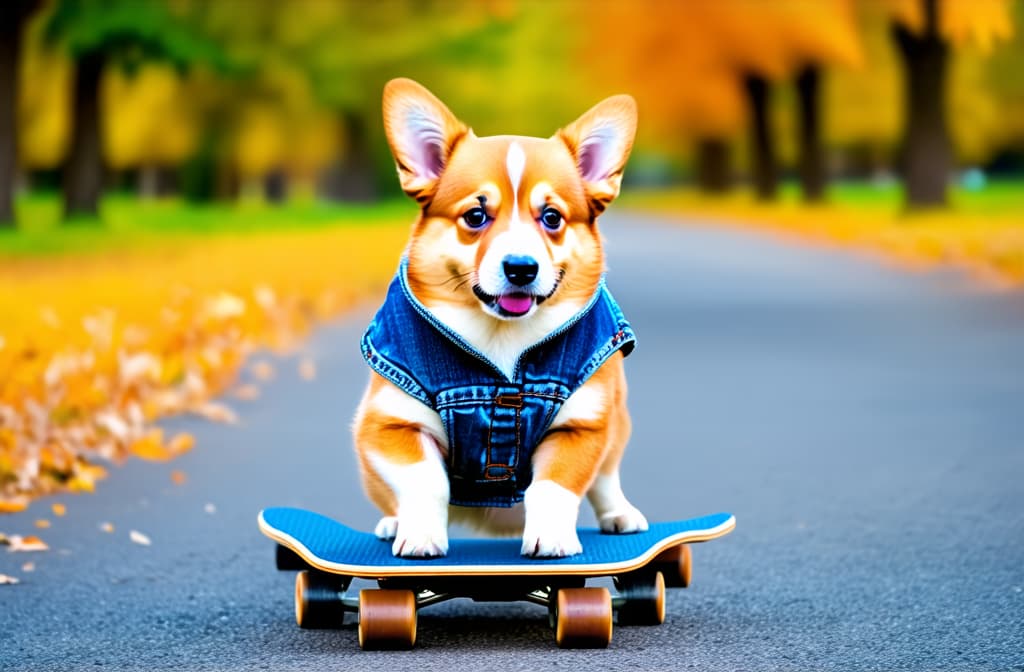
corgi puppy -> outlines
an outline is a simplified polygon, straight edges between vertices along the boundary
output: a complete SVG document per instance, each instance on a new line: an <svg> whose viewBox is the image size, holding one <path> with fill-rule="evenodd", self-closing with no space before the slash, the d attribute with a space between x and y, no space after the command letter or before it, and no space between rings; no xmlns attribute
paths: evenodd
<svg viewBox="0 0 1024 672"><path fill-rule="evenodd" d="M604 284L604 256L596 219L617 195L636 129L636 102L626 94L608 98L548 139L516 136L478 137L429 91L414 81L399 78L386 84L383 96L384 125L402 188L421 208L389 295L363 338L362 350L372 372L352 429L366 495L384 513L374 532L390 542L395 556L438 556L447 553L449 520L499 535L521 535L524 556L563 557L583 551L575 528L581 499L586 495L606 533L629 533L648 529L645 517L627 499L620 486L619 467L630 432L623 359L633 347L634 334Z"/></svg>

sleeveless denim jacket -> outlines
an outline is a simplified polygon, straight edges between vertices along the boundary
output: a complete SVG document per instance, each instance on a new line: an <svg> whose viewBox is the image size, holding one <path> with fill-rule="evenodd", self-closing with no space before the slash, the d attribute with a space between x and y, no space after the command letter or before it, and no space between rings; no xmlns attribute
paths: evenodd
<svg viewBox="0 0 1024 672"><path fill-rule="evenodd" d="M481 353L436 318L412 294L407 281L407 259L403 259L384 302L362 338L361 347L365 361L377 373L440 414L449 442L447 465L451 491L449 502L456 505L509 507L521 501L532 478L531 457L563 403L618 349L628 356L635 344L635 335L603 281L582 311L520 355L511 380Z"/></svg>

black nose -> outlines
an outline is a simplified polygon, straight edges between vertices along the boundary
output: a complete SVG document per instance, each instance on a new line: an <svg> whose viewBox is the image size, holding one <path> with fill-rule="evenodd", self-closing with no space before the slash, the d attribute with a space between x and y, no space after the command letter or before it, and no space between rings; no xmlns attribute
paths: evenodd
<svg viewBox="0 0 1024 672"><path fill-rule="evenodd" d="M530 283L536 278L539 267L538 263L532 257L523 255L507 255L503 261L503 270L508 281L514 285L522 287Z"/></svg>

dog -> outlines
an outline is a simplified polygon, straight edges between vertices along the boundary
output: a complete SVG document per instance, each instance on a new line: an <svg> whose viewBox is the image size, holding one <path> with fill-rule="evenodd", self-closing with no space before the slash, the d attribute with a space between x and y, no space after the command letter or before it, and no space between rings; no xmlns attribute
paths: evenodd
<svg viewBox="0 0 1024 672"><path fill-rule="evenodd" d="M604 532L629 533L648 529L646 518L624 497L618 470L630 433L623 359L632 349L636 338L604 283L605 261L596 219L616 196L636 132L636 102L626 94L605 99L549 139L508 135L479 138L427 89L410 79L395 79L386 84L383 95L384 126L403 190L421 206L398 272L362 341L362 351L372 373L352 426L365 494L384 513L374 533L391 542L394 556L445 556L450 520L497 535L522 535L522 555L560 558L583 552L576 529L580 502L586 494Z"/></svg>

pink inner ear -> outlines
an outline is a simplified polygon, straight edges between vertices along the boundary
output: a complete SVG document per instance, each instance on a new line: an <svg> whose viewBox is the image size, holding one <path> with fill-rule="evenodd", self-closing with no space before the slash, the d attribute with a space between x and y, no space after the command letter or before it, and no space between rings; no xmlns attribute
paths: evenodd
<svg viewBox="0 0 1024 672"><path fill-rule="evenodd" d="M444 132L441 123L422 108L412 107L406 113L404 143L407 156L411 164L410 168L416 175L428 178L437 178L443 170L445 145Z"/></svg>
<svg viewBox="0 0 1024 672"><path fill-rule="evenodd" d="M617 167L613 162L617 135L615 129L610 126L602 126L594 129L585 137L578 150L578 167L583 178L588 181L597 181L605 179Z"/></svg>

